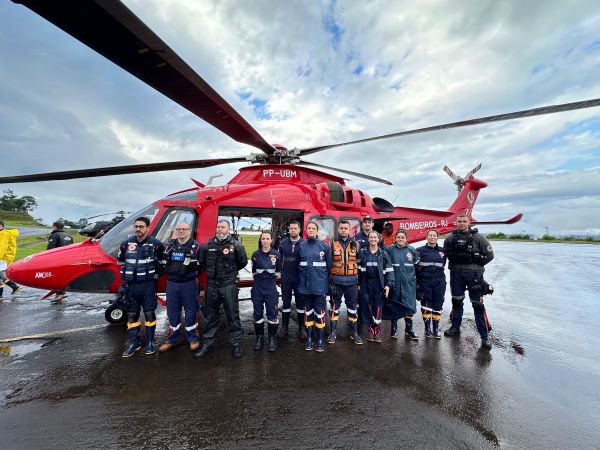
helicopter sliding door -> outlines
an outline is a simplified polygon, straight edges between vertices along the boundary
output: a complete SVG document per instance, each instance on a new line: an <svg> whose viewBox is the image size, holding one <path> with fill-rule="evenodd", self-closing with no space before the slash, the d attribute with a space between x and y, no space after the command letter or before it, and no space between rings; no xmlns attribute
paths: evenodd
<svg viewBox="0 0 600 450"><path fill-rule="evenodd" d="M288 236L288 226L290 221L295 220L300 222L302 231L303 218L304 214L302 210L298 210L267 208L237 207L232 206L223 206L219 208L219 220L226 220L230 223L231 229L231 234L244 245L249 258L258 247L260 232L265 229L272 232L274 236L274 247L277 248L280 240ZM251 272L240 271L240 279L251 279Z"/></svg>

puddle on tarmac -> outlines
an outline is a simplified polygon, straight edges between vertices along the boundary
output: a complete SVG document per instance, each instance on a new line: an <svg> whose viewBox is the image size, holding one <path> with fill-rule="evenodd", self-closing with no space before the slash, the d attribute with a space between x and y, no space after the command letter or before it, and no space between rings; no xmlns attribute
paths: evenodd
<svg viewBox="0 0 600 450"><path fill-rule="evenodd" d="M39 350L47 343L50 341L46 339L39 339L37 340L28 340L18 341L14 343L6 344L0 344L0 358L7 358L11 357L15 358L19 358Z"/></svg>

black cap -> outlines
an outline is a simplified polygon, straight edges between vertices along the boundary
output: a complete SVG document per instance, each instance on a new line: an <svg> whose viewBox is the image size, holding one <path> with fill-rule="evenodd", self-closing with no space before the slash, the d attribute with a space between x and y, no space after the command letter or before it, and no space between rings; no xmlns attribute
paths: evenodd
<svg viewBox="0 0 600 450"><path fill-rule="evenodd" d="M364 217L362 221L364 222L368 220L375 222L374 221L374 220L372 216L368 215Z"/></svg>

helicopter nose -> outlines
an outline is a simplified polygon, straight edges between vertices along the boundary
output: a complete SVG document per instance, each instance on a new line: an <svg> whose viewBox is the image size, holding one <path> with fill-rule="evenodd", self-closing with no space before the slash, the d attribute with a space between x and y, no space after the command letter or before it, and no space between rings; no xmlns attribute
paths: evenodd
<svg viewBox="0 0 600 450"><path fill-rule="evenodd" d="M15 262L7 268L7 277L18 284L35 288L49 290L64 290L77 279L97 269L87 256L91 248L96 246L87 242L67 246L45 251L28 256Z"/></svg>

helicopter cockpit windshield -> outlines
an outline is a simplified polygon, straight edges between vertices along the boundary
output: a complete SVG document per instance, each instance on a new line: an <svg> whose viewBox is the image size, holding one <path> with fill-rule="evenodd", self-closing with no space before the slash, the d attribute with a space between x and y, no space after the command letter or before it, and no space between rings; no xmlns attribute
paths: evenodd
<svg viewBox="0 0 600 450"><path fill-rule="evenodd" d="M129 235L133 234L133 224L136 218L143 216L147 217L152 222L159 209L156 205L150 205L137 212L132 214L109 230L100 240L100 245L107 254L116 258L120 244L127 239Z"/></svg>

